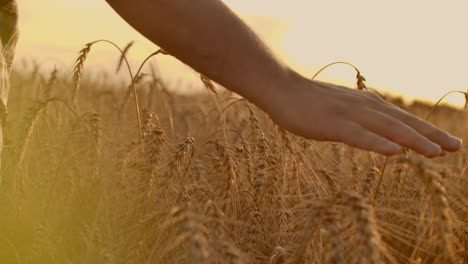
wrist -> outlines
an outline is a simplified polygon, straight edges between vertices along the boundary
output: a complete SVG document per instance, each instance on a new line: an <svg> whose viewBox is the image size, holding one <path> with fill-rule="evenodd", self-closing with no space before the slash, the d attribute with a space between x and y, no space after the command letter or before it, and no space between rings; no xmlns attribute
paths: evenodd
<svg viewBox="0 0 468 264"><path fill-rule="evenodd" d="M295 71L288 67L276 73L272 74L267 78L259 83L253 84L255 86L251 89L252 93L251 97L246 97L250 101L269 114L279 112L284 107L288 97L290 97L298 87L303 86L307 79Z"/></svg>

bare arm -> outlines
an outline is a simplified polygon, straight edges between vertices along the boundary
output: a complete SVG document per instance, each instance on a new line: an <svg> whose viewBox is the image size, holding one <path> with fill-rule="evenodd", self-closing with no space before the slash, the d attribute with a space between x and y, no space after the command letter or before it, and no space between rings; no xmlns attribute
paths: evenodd
<svg viewBox="0 0 468 264"><path fill-rule="evenodd" d="M172 54L185 63L219 83L255 102L259 94L251 88L252 84L262 85L256 89L265 92L271 87L265 81L273 83L288 74L293 73L288 67L279 62L264 44L237 16L220 1L216 0L135 0L131 1L121 0L108 0L109 4L131 25L152 41ZM259 84L258 80L263 80ZM273 76L275 80L271 80Z"/></svg>
<svg viewBox="0 0 468 264"><path fill-rule="evenodd" d="M433 157L442 154L442 150L455 151L461 147L461 141L428 123L413 116L371 94L325 83L307 80L275 57L268 48L250 29L247 25L219 0L106 0L110 5L131 25L149 39L188 65L229 89L238 93L257 105L268 113L275 122L298 135L318 140L340 141L361 148L375 151L385 154L395 154L401 145L415 150L427 156Z"/></svg>

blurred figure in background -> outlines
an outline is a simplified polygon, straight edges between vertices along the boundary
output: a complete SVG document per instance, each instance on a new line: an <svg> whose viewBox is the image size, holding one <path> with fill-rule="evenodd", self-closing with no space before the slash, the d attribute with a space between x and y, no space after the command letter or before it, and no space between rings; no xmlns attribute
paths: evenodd
<svg viewBox="0 0 468 264"><path fill-rule="evenodd" d="M6 123L8 111L7 110L8 96L10 84L9 80L11 71L11 66L13 61L14 53L18 37L17 22L18 18L18 14L16 0L0 0L0 36L1 40L0 47L0 116L0 155L3 151L3 134ZM0 173L0 184L2 178Z"/></svg>

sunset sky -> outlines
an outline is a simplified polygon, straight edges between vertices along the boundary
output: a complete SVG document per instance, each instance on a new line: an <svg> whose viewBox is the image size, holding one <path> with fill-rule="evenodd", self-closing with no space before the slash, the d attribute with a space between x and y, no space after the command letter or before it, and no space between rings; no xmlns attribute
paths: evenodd
<svg viewBox="0 0 468 264"><path fill-rule="evenodd" d="M436 99L449 90L466 90L468 86L468 37L467 33L468 19L468 0L435 1L431 0L402 0L384 1L362 0L352 1L314 0L293 0L289 1L269 0L226 0L225 2L244 18L281 57L302 73L311 76L320 67L334 61L347 61L356 65L372 85L408 95ZM135 63L156 49L155 45L146 40L122 21L103 0L19 0L21 16L20 24L21 38L18 48L17 67L21 67L21 58L35 58L46 68L58 66L65 71L70 71L77 53L85 43L102 38L111 40L122 46L132 40L138 41L130 56ZM111 69L119 56L111 48L99 47L90 54L89 65ZM172 58L160 58L157 63L163 74L184 78L193 74ZM353 83L355 74L346 66L337 66L324 74L321 78L342 83ZM454 94L451 100L460 104L463 100Z"/></svg>

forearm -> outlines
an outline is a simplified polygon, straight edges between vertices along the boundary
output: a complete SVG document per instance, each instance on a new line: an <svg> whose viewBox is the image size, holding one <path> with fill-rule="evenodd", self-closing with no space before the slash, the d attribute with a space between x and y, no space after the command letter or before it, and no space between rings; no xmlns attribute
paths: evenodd
<svg viewBox="0 0 468 264"><path fill-rule="evenodd" d="M257 104L262 104L261 96L268 94L285 79L294 74L288 67L278 60L250 28L219 0L132 0L106 0L110 5L131 25L149 39L188 65L229 89L238 93Z"/></svg>

